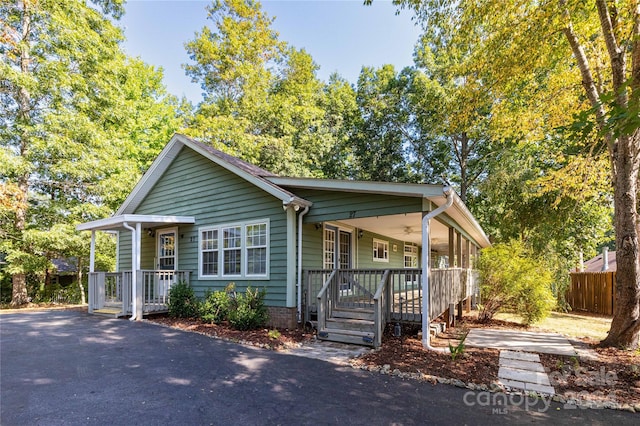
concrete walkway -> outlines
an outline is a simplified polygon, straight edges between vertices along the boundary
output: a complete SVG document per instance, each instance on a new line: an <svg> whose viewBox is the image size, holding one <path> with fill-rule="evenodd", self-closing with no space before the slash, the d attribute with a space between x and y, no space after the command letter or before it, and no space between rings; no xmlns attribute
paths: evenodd
<svg viewBox="0 0 640 426"><path fill-rule="evenodd" d="M311 343L306 343L299 347L289 349L283 353L308 358L321 360L338 365L349 365L349 360L373 351L368 347L344 344L335 342L321 341L315 341Z"/></svg>
<svg viewBox="0 0 640 426"><path fill-rule="evenodd" d="M517 331L500 329L471 329L468 334L465 343L466 346L471 347L492 348L506 350L552 354L568 356L577 356L576 350L566 338L558 334L550 333Z"/></svg>
<svg viewBox="0 0 640 426"><path fill-rule="evenodd" d="M500 383L508 387L528 391L533 391L550 395L555 395L555 391L550 383L549 378L542 365L538 354L506 350L502 350L500 353L498 378Z"/></svg>

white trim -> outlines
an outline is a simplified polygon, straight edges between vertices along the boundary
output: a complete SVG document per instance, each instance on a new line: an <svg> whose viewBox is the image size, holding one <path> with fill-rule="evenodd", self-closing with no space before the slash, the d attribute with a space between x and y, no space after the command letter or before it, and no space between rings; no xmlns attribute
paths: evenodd
<svg viewBox="0 0 640 426"><path fill-rule="evenodd" d="M204 279L219 278L220 274L220 240L219 235L220 229L216 226L204 226L198 228L197 248L198 264L198 279ZM202 272L203 263L202 262L202 244L203 242L202 237L202 233L211 231L217 231L216 237L217 243L216 251L217 265L217 273L214 275L204 275Z"/></svg>
<svg viewBox="0 0 640 426"><path fill-rule="evenodd" d="M377 238L373 238L372 245L372 259L374 262L389 263L389 259L390 255L389 250L389 241L387 240L382 240ZM381 259L376 257L376 255L377 251L373 249L376 244L381 244L385 245L383 247L384 253L387 257Z"/></svg>
<svg viewBox="0 0 640 426"><path fill-rule="evenodd" d="M429 198L442 196L442 185L416 184L384 182L324 179L308 178L274 177L270 176L265 179L279 186L289 186L298 188L328 190L332 190L346 192L378 194Z"/></svg>
<svg viewBox="0 0 640 426"><path fill-rule="evenodd" d="M160 242L159 237L161 233L169 233L173 232L175 237L174 257L174 270L179 270L178 265L179 257L178 252L179 240L178 227L170 227L168 228L164 228L156 229L155 232L156 236L155 240L156 262L154 269L160 269L159 264L160 261L159 257L159 246Z"/></svg>
<svg viewBox="0 0 640 426"><path fill-rule="evenodd" d="M195 217L191 216L154 215L123 214L125 215L119 215L80 224L76 226L77 231L94 230L114 230L124 228L123 223L139 223L147 225L151 225L190 224L195 224Z"/></svg>
<svg viewBox="0 0 640 426"><path fill-rule="evenodd" d="M287 255L286 270L286 307L290 308L296 306L296 212L294 208L286 208L286 238L287 244L286 251Z"/></svg>
<svg viewBox="0 0 640 426"><path fill-rule="evenodd" d="M198 280L205 280L239 279L264 280L270 280L270 259L271 237L270 218L264 218L262 219L255 219L242 222L227 223L221 224L202 226L197 229L198 234L197 243L198 269ZM248 264L246 237L246 226L266 224L267 241L266 250L266 263L265 274L247 274ZM239 227L241 235L241 257L240 274L229 275L224 273L224 255L223 228ZM202 275L202 233L214 230L218 232L217 238L218 242L217 250L218 270L216 275Z"/></svg>

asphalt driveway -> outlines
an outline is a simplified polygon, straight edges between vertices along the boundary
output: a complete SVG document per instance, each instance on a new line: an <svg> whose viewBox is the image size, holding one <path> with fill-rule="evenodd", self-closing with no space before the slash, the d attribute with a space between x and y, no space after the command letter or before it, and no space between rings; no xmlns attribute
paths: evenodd
<svg viewBox="0 0 640 426"><path fill-rule="evenodd" d="M519 399L492 401L490 396L450 386L419 383L335 365L318 360L283 354L224 342L196 334L173 330L148 323L103 318L76 311L34 311L0 315L0 425L33 425L138 424L142 425L317 424L468 424L551 422L555 424L637 424L638 416L630 413L608 410L565 409L556 403Z"/></svg>

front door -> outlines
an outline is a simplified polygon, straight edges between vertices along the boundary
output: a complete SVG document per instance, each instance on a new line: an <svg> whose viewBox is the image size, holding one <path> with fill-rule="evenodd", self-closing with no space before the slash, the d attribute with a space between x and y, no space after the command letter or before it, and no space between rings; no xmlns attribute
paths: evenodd
<svg viewBox="0 0 640 426"><path fill-rule="evenodd" d="M154 274L156 277L153 284L153 288L149 290L154 298L164 300L168 296L168 292L174 278L173 270L176 271L177 259L177 229L173 228L171 229L157 230L157 263L156 267L159 271Z"/></svg>
<svg viewBox="0 0 640 426"><path fill-rule="evenodd" d="M323 265L324 269L348 269L352 268L352 234L333 226L326 226L324 232L324 260Z"/></svg>

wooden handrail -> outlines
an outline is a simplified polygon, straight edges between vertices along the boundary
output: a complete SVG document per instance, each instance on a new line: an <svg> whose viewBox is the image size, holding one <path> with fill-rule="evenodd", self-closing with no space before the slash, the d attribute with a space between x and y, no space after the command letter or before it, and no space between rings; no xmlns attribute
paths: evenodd
<svg viewBox="0 0 640 426"><path fill-rule="evenodd" d="M330 275L323 285L323 286L317 296L318 300L320 300L322 296L326 294L327 290L337 271L337 270L334 269L331 273Z"/></svg>
<svg viewBox="0 0 640 426"><path fill-rule="evenodd" d="M332 272L324 284L322 288L318 294L318 319L318 330L320 331L324 329L326 325L327 291L336 274L337 270L333 270Z"/></svg>

